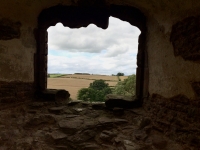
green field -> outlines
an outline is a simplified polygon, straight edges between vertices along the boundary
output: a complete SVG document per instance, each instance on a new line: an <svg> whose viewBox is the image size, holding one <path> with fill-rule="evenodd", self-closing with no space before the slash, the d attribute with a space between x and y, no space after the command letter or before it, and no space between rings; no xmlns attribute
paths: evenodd
<svg viewBox="0 0 200 150"><path fill-rule="evenodd" d="M64 74L48 74L48 78L56 78L61 77L66 75Z"/></svg>

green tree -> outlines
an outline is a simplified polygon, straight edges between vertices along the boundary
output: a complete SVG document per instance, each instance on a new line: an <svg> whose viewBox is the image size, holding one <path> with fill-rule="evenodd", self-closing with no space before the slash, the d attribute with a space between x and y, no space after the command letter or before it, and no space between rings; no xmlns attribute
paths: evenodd
<svg viewBox="0 0 200 150"><path fill-rule="evenodd" d="M123 81L119 81L113 91L114 94L125 95L135 95L136 85L136 75L132 74L134 75L128 76L128 78Z"/></svg>
<svg viewBox="0 0 200 150"><path fill-rule="evenodd" d="M101 80L95 80L92 84L91 82L89 88L91 88L97 90L103 90L105 88L109 87L108 82L107 84L104 80L100 79Z"/></svg>
<svg viewBox="0 0 200 150"><path fill-rule="evenodd" d="M91 100L95 99L95 93L96 91L94 89L90 88L83 88L78 91L78 95L77 98L81 100L88 101L93 101Z"/></svg>
<svg viewBox="0 0 200 150"><path fill-rule="evenodd" d="M107 84L104 80L100 79L101 80L96 80L92 83L90 84L89 88L83 88L78 91L78 95L77 98L81 100L88 101L105 101L105 97L107 94L111 94L112 93L112 89L109 87L108 82Z"/></svg>
<svg viewBox="0 0 200 150"><path fill-rule="evenodd" d="M117 76L124 76L124 73L119 72L118 71Z"/></svg>

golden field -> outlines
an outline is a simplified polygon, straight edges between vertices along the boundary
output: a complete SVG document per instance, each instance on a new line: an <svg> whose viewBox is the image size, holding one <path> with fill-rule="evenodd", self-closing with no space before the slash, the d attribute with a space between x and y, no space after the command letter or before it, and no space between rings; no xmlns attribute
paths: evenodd
<svg viewBox="0 0 200 150"><path fill-rule="evenodd" d="M116 76L97 75L96 75L79 75L75 74L71 75L65 75L60 77L54 78L48 78L47 84L47 88L52 89L64 89L70 92L70 97L73 99L77 99L77 92L82 88L88 88L90 83L91 83L95 80L101 79L107 81L105 82L109 84L109 86L114 86L116 85L118 81L118 77ZM120 76L120 78L122 81L128 77L126 76Z"/></svg>

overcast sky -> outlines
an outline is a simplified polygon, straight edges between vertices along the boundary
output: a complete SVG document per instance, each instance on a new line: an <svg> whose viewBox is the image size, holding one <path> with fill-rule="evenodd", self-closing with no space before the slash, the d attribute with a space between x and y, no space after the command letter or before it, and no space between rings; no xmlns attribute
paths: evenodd
<svg viewBox="0 0 200 150"><path fill-rule="evenodd" d="M91 24L86 28L72 29L65 27L59 22L56 26L48 28L48 73L63 73L70 74L79 72L83 73L98 74L104 74L108 75L115 74L119 72L123 72L127 75L135 74L136 66L136 58L138 46L138 37L140 33L139 29L131 25L127 22L122 21L116 18L110 17L109 22L109 26L106 30L99 28L95 25Z"/></svg>

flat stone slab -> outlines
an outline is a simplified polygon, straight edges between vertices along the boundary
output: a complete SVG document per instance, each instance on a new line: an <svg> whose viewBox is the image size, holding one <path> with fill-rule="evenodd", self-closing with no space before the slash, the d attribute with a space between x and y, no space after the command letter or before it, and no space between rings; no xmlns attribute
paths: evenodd
<svg viewBox="0 0 200 150"><path fill-rule="evenodd" d="M99 137L101 137L99 138L105 141L111 141L113 137L115 137L117 134L111 131L105 130L103 131L102 131Z"/></svg>
<svg viewBox="0 0 200 150"><path fill-rule="evenodd" d="M84 121L83 122L83 118L78 117L76 118L70 119L66 119L62 120L59 122L58 123L59 127L66 133L69 134L73 134L79 130L82 126Z"/></svg>
<svg viewBox="0 0 200 150"><path fill-rule="evenodd" d="M31 108L35 109L40 108L44 106L45 106L44 102L34 102L28 106L32 107Z"/></svg>
<svg viewBox="0 0 200 150"><path fill-rule="evenodd" d="M106 108L105 103L103 102L101 103L92 103L92 108L96 110L102 110Z"/></svg>
<svg viewBox="0 0 200 150"><path fill-rule="evenodd" d="M65 106L62 106L58 107L53 107L48 109L48 110L50 113L59 114L64 112L64 108L67 108Z"/></svg>
<svg viewBox="0 0 200 150"><path fill-rule="evenodd" d="M36 116L35 117L31 119L27 122L27 126L33 126L43 124L50 124L55 123L55 118L50 114L46 114L42 115Z"/></svg>
<svg viewBox="0 0 200 150"><path fill-rule="evenodd" d="M83 101L79 100L73 100L75 101L70 101L68 104L68 106L74 106L81 103Z"/></svg>
<svg viewBox="0 0 200 150"><path fill-rule="evenodd" d="M136 100L134 96L129 96L117 95L109 94L105 96L107 97L106 98L105 103L106 107L111 108L117 107L120 108L135 108L140 107L141 104L140 103L138 100Z"/></svg>
<svg viewBox="0 0 200 150"><path fill-rule="evenodd" d="M79 117L81 115L67 115L66 118L72 118Z"/></svg>
<svg viewBox="0 0 200 150"><path fill-rule="evenodd" d="M53 140L58 140L63 139L67 137L67 135L60 131L54 131L51 133L48 134L52 137Z"/></svg>
<svg viewBox="0 0 200 150"><path fill-rule="evenodd" d="M106 124L113 123L113 119L112 119L105 117L100 117L98 121L99 121L100 124Z"/></svg>
<svg viewBox="0 0 200 150"><path fill-rule="evenodd" d="M72 109L75 110L77 112L81 112L85 110L84 108L76 108Z"/></svg>
<svg viewBox="0 0 200 150"><path fill-rule="evenodd" d="M125 119L114 118L100 117L98 121L99 121L100 124L105 124L118 123L127 123L129 122Z"/></svg>
<svg viewBox="0 0 200 150"><path fill-rule="evenodd" d="M93 143L85 143L81 145L82 148L88 150L97 150L101 148L97 145Z"/></svg>

